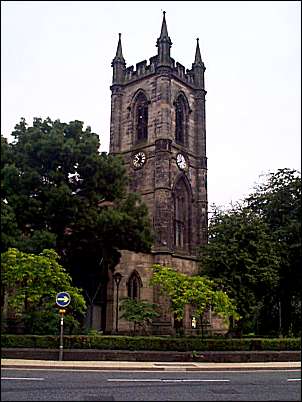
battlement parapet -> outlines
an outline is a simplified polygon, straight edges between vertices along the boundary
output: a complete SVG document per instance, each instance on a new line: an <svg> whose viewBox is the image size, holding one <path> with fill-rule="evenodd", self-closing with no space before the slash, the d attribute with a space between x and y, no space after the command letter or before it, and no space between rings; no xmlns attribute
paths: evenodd
<svg viewBox="0 0 302 402"><path fill-rule="evenodd" d="M143 78L156 72L156 69L158 60L158 56L154 56L149 59L149 64L147 64L147 59L140 62L136 63L135 71L133 65L126 68L125 73L124 83L126 84L137 80ZM171 66L170 64L172 74L178 78L182 81L190 85L194 85L194 78L193 71L185 68L181 63L177 62L171 57Z"/></svg>
<svg viewBox="0 0 302 402"><path fill-rule="evenodd" d="M156 68L157 60L157 56L154 56L149 59L150 63L148 65L146 60L144 60L138 63L136 63L136 68L134 71L134 66L127 67L125 70L125 83L126 83L142 78L140 77L145 77L154 73Z"/></svg>

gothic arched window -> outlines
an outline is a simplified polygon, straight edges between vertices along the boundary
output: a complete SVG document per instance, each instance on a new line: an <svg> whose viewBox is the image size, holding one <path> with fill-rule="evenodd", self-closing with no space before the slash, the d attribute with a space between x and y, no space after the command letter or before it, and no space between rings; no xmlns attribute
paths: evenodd
<svg viewBox="0 0 302 402"><path fill-rule="evenodd" d="M174 106L175 104L175 141L181 144L185 144L186 126L186 103L185 99L183 95L179 95L176 100Z"/></svg>
<svg viewBox="0 0 302 402"><path fill-rule="evenodd" d="M186 184L183 178L180 178L176 184L174 190L174 244L177 249L189 250L190 243L190 239L189 235L190 231L190 195Z"/></svg>
<svg viewBox="0 0 302 402"><path fill-rule="evenodd" d="M138 96L136 100L135 109L135 113L136 135L137 142L148 139L148 101L145 95L141 92Z"/></svg>
<svg viewBox="0 0 302 402"><path fill-rule="evenodd" d="M128 281L128 297L132 299L140 299L140 288L142 287L142 283L141 279L139 275L135 270L131 275Z"/></svg>

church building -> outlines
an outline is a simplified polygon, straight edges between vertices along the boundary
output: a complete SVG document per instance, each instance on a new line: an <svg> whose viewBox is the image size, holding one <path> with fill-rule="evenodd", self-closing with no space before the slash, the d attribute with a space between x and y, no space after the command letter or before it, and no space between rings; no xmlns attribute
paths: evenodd
<svg viewBox="0 0 302 402"><path fill-rule="evenodd" d="M110 155L122 155L130 180L129 191L139 193L147 206L155 235L155 239L150 253L138 253L122 250L122 257L114 272L120 274L119 284L110 276L107 292L107 318L106 331L115 333L118 319L118 333L129 333L129 322L120 319L117 304L124 296L146 300L161 306L161 314L152 324L152 334L174 334L174 319L168 309L166 299L154 288L149 285L153 264L166 265L186 274L193 275L198 272L198 250L201 244L207 243L207 170L204 73L205 67L201 57L198 39L191 69L187 69L171 57L172 42L169 36L164 12L160 34L156 42L157 54L149 59L149 64L146 60L138 62L135 66L127 67L122 50L121 33L119 37L116 54L112 62L113 74L111 93ZM191 330L192 314L188 306L183 323L184 330Z"/></svg>

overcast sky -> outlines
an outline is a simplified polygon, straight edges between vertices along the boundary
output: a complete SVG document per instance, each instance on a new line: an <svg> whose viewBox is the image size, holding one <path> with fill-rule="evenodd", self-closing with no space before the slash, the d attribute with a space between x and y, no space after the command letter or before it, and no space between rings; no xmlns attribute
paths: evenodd
<svg viewBox="0 0 302 402"><path fill-rule="evenodd" d="M281 168L301 169L301 3L297 1L234 1L140 1L90 1L1 1L1 132L7 138L22 116L31 125L33 117L59 119L63 122L81 120L100 136L101 150L109 152L111 85L112 73L111 62L116 52L118 33L122 33L123 54L128 67L157 54L156 41L160 34L162 11L166 11L168 32L172 41L171 56L187 68L191 68L194 58L197 36L205 65L208 174L208 194L209 204L228 205L241 199L249 194L260 175Z"/></svg>

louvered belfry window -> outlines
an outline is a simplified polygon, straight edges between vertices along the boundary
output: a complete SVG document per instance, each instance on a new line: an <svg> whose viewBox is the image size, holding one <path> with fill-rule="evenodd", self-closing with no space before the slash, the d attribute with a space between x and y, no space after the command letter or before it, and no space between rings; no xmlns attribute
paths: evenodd
<svg viewBox="0 0 302 402"><path fill-rule="evenodd" d="M148 136L148 103L147 99L143 93L140 93L136 101L136 123L137 141L147 140Z"/></svg>
<svg viewBox="0 0 302 402"><path fill-rule="evenodd" d="M184 144L185 140L185 116L186 118L185 111L185 102L182 96L179 96L176 101L175 104L175 139L177 143Z"/></svg>

